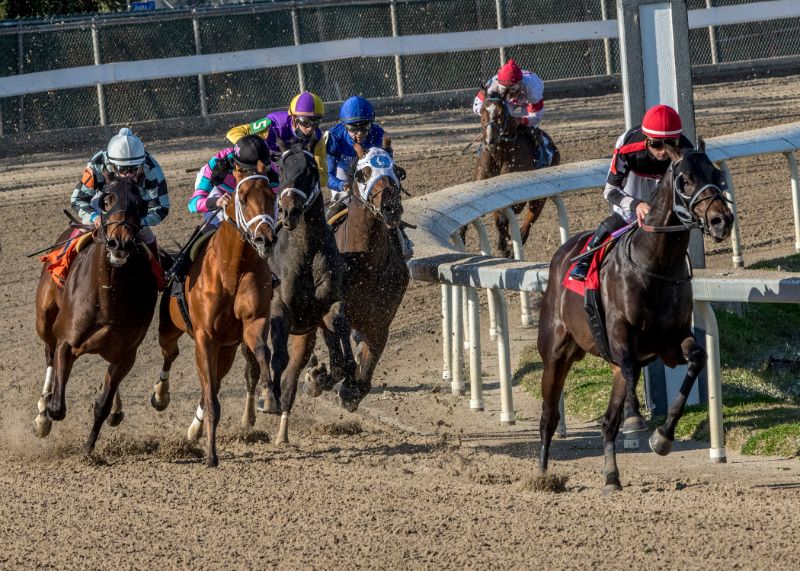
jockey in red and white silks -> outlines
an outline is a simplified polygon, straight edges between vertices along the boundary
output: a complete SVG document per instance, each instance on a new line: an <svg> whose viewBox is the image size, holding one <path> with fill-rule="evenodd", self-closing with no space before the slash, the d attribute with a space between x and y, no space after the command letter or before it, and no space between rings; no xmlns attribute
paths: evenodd
<svg viewBox="0 0 800 571"><path fill-rule="evenodd" d="M544 115L543 82L539 76L532 72L521 69L511 58L486 85L486 92L488 96L499 96L505 98L512 116L518 119L521 124L533 127L538 127ZM476 95L473 104L473 111L479 116L483 106L484 96L482 91Z"/></svg>

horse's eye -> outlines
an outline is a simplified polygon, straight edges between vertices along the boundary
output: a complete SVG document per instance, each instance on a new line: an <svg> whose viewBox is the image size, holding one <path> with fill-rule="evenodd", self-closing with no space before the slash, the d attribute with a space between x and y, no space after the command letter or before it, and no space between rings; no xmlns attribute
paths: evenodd
<svg viewBox="0 0 800 571"><path fill-rule="evenodd" d="M100 202L102 210L106 212L110 210L113 205L114 201L114 195L110 194L104 194Z"/></svg>

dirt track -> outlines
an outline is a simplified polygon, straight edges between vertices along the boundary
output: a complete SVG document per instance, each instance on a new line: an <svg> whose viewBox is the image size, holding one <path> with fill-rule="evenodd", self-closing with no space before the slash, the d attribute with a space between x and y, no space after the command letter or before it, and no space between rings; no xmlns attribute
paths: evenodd
<svg viewBox="0 0 800 571"><path fill-rule="evenodd" d="M538 408L533 399L515 389L516 427L501 427L491 344L485 343L487 412L469 413L468 398L454 399L440 382L439 288L412 282L375 379L375 387L357 414L345 414L331 399L299 396L288 447L272 445L277 419L259 416L255 433L246 441L236 436L244 398L241 358L223 383L220 468L208 471L183 439L197 401L192 345L184 339L181 356L173 368L171 406L162 414L150 409L149 392L161 364L154 328L140 350L137 366L121 387L127 417L119 428L104 427L95 457L84 460L78 451L88 432L92 403L105 368L92 356L78 360L67 391L68 415L43 442L29 433L44 373L43 347L33 329L33 298L40 265L24 255L48 242L65 226L62 210L91 150L74 148L69 152L8 159L0 167L2 327L6 333L0 353L0 458L0 568L252 568L265 565L285 567L431 567L664 568L702 567L795 568L800 524L800 463L798 459L744 458L730 454L729 465L709 465L703 443L682 442L667 459L645 452L619 454L624 492L609 498L600 496L601 444L597 425L569 423L570 437L554 445L554 472L567 477L565 494L536 491L531 484L537 447ZM398 159L408 172L407 187L418 195L471 179L472 159L459 153L474 133L475 119L465 112L446 112L432 116L397 116L384 124L394 136ZM746 263L792 252L794 243L787 163L781 155L733 162ZM698 132L708 137L797 120L800 109L800 76L700 87L696 93ZM549 101L545 125L569 162L608 155L623 125L620 96ZM183 169L201 164L217 149L219 140L188 139L145 142L167 172L174 209L157 232L164 243L183 239L196 221L183 211L194 178ZM567 200L573 232L593 227L606 210L597 190ZM528 259L547 260L558 243L553 207L549 204L527 247ZM709 266L722 267L731 262L728 246L707 244ZM516 330L515 352L536 333Z"/></svg>

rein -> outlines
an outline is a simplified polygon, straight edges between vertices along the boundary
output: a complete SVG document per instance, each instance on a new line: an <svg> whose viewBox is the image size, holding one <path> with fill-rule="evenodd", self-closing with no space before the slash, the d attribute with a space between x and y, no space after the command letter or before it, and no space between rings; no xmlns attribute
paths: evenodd
<svg viewBox="0 0 800 571"><path fill-rule="evenodd" d="M246 181L258 179L264 179L269 186L269 177L257 174L248 176L240 180L237 184L234 193L235 220L233 220L227 215L227 211L223 209L223 216L225 220L230 223L249 244L255 248L255 236L261 225L266 224L274 231L276 227L277 211L277 200L275 204L275 212L273 217L267 214L259 214L248 220L246 220L239 195L239 187ZM251 230L252 224L255 224L255 228Z"/></svg>
<svg viewBox="0 0 800 571"><path fill-rule="evenodd" d="M626 258L630 264L640 272L646 275L666 282L675 285L682 285L689 282L693 279L693 268L688 253L686 257L688 267L688 275L684 278L676 279L672 277L659 274L650 271L635 262L632 257L631 250L631 238L634 233L632 232L626 236L624 253Z"/></svg>

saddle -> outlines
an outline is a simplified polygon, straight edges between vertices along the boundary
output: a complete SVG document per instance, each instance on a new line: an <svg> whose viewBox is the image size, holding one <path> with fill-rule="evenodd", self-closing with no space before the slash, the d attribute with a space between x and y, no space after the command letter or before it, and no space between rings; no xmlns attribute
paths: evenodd
<svg viewBox="0 0 800 571"><path fill-rule="evenodd" d="M72 232L69 239L61 249L54 250L40 257L40 261L47 264L46 269L50 273L53 280L59 289L63 289L69 272L69 268L80 251L81 251L91 242L92 236L92 232L80 233L84 231L79 228L75 228Z"/></svg>
<svg viewBox="0 0 800 571"><path fill-rule="evenodd" d="M562 282L562 286L584 297L584 307L586 311L590 329L601 357L614 364L610 353L600 286L600 269L603 261L617 240L610 236L591 254L592 258L586 278L582 281L574 279L569 275L578 260L573 259ZM582 253L586 251L591 236L589 236L581 249Z"/></svg>

